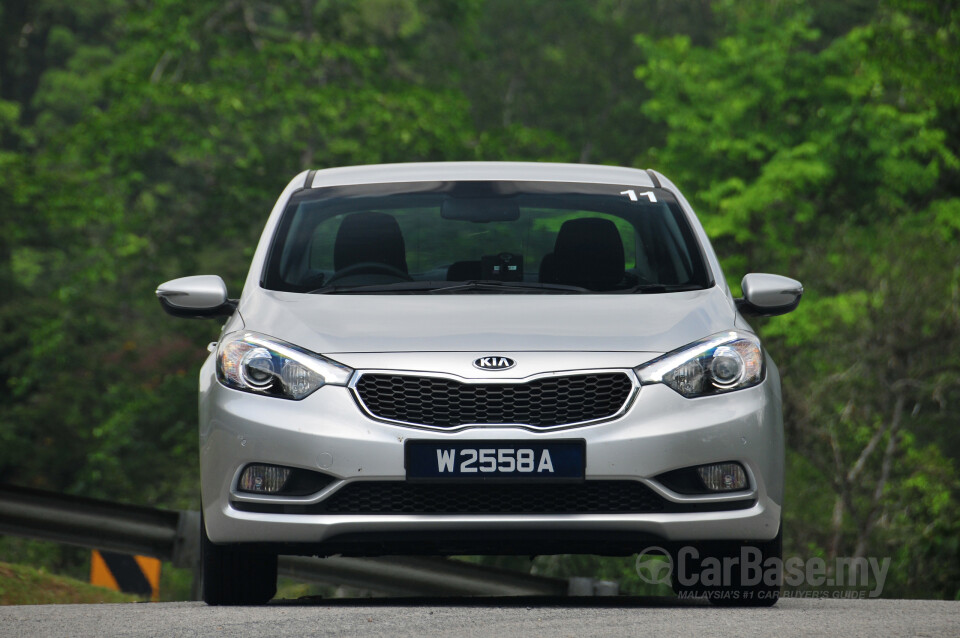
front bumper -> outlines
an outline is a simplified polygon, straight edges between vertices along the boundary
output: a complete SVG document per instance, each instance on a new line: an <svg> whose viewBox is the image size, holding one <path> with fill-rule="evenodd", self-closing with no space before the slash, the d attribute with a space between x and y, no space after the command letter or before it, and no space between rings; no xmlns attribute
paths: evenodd
<svg viewBox="0 0 960 638"><path fill-rule="evenodd" d="M429 538L481 538L486 534L562 533L581 538L636 535L638 549L651 540L666 542L734 539L769 540L779 531L783 486L783 435L778 372L769 358L766 381L754 388L689 401L663 385L643 386L622 415L599 424L541 432L517 427L469 427L450 432L414 428L377 421L364 414L348 387L325 386L302 401L275 399L226 389L215 380L211 357L201 371L201 467L203 508L208 536L214 543L249 543L313 548L318 554L346 539L377 537L369 551L372 555L390 535ZM518 441L574 438L585 438L587 454L586 480L638 480L669 502L689 504L694 511L635 514L352 514L348 515L263 513L238 509L236 503L307 505L320 502L349 483L360 481L405 481L404 440L411 439ZM320 471L337 479L318 493L304 497L277 497L238 493L235 488L240 471L249 463L268 463ZM690 496L670 491L654 477L677 468L734 460L746 467L751 489L734 493ZM715 510L718 502L752 500L748 507L724 511L695 511L698 503ZM457 553L472 553L469 540ZM476 554L490 551L477 542ZM623 353L616 353L616 366L622 365ZM470 352L458 356L470 360Z"/></svg>

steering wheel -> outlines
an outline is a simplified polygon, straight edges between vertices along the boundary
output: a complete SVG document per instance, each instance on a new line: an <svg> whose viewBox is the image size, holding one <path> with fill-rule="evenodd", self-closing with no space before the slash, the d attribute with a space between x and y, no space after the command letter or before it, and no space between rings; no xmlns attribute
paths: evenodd
<svg viewBox="0 0 960 638"><path fill-rule="evenodd" d="M402 281L412 281L412 277L403 271L393 266L379 262L359 262L336 271L325 283L325 285L330 285L341 279L357 275L370 274L376 274L390 276Z"/></svg>

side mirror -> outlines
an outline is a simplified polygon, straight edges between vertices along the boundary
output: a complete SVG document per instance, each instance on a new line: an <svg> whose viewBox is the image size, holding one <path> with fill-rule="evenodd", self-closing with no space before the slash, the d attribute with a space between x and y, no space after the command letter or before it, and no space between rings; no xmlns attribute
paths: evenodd
<svg viewBox="0 0 960 638"><path fill-rule="evenodd" d="M237 300L228 299L226 285L220 277L215 275L202 275L180 278L166 282L157 287L156 294L162 307L169 315L185 318L206 318L227 317L233 314L238 304Z"/></svg>
<svg viewBox="0 0 960 638"><path fill-rule="evenodd" d="M803 287L801 283L793 279L773 274L759 273L751 273L744 276L741 283L743 298L735 299L738 310L744 315L759 316L774 316L788 313L792 311L799 305L803 292Z"/></svg>

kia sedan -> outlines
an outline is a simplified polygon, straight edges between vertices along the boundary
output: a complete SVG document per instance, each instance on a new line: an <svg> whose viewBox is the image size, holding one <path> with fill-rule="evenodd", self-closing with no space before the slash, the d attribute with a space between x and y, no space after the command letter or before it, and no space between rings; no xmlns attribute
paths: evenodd
<svg viewBox="0 0 960 638"><path fill-rule="evenodd" d="M734 297L701 224L681 191L657 171L597 166L532 163L422 163L339 168L301 173L291 180L269 215L239 299L232 299L218 275L200 275L167 282L156 291L164 310L178 317L226 319L222 332L200 372L200 434L203 596L209 604L257 604L276 594L277 555L634 554L655 545L675 560L697 549L700 559L737 557L747 547L763 562L779 558L784 484L784 443L778 370L745 317L789 313L800 301L802 286L791 278L755 273L742 277L742 298ZM779 577L749 582L734 570L723 579L685 581L675 573L674 589L708 595L719 604L769 605L777 601Z"/></svg>

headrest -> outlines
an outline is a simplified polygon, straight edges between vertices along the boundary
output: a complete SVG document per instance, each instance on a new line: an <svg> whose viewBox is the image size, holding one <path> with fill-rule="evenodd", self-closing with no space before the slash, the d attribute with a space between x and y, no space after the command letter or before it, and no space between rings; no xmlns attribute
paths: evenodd
<svg viewBox="0 0 960 638"><path fill-rule="evenodd" d="M358 263L371 262L383 263L394 267L405 273L408 271L405 255L405 244L399 225L393 216L380 212L371 211L350 214L343 219L340 225L334 245L334 269L339 270Z"/></svg>
<svg viewBox="0 0 960 638"><path fill-rule="evenodd" d="M551 266L555 270L558 283L579 286L594 290L609 290L614 288L623 280L625 264L624 251L620 234L613 222L603 218L583 218L564 222L557 236Z"/></svg>

